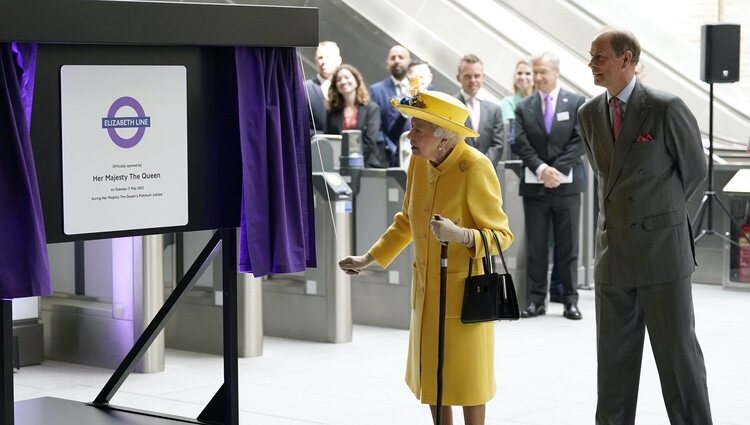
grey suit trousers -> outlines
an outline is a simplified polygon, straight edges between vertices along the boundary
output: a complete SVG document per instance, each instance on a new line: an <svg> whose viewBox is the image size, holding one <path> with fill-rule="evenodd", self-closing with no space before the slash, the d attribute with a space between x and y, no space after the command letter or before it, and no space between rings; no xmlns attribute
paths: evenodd
<svg viewBox="0 0 750 425"><path fill-rule="evenodd" d="M635 287L623 287L598 282L595 286L598 354L598 401L596 415L596 425L631 425L635 423L635 417L645 330L647 328L661 383L664 401L671 425L712 425L703 355L696 336L690 277L676 281Z"/></svg>

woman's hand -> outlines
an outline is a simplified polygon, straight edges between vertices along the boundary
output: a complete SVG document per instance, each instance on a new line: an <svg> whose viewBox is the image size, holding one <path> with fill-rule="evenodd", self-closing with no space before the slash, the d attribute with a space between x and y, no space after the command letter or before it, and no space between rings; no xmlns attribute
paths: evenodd
<svg viewBox="0 0 750 425"><path fill-rule="evenodd" d="M374 262L374 260L368 251L365 255L359 256L348 256L339 261L339 266L342 271L349 275L358 275L362 269L366 268Z"/></svg>
<svg viewBox="0 0 750 425"><path fill-rule="evenodd" d="M469 247L474 246L474 233L469 229L458 226L448 219L443 219L440 215L436 215L430 222L432 231L435 237L442 242L457 242Z"/></svg>

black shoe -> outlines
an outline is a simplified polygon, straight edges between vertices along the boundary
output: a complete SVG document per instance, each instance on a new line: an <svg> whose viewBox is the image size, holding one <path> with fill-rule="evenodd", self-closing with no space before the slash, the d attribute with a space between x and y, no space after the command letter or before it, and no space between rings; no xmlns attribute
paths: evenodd
<svg viewBox="0 0 750 425"><path fill-rule="evenodd" d="M563 303L563 301L561 295L554 295L550 294L550 302L555 303Z"/></svg>
<svg viewBox="0 0 750 425"><path fill-rule="evenodd" d="M529 318L544 315L546 311L544 304L539 304L531 302L526 309L522 310L520 314L521 318Z"/></svg>
<svg viewBox="0 0 750 425"><path fill-rule="evenodd" d="M579 320L583 317L581 313L578 309L576 304L574 303L567 303L564 308L564 312L563 314L565 318L573 320Z"/></svg>

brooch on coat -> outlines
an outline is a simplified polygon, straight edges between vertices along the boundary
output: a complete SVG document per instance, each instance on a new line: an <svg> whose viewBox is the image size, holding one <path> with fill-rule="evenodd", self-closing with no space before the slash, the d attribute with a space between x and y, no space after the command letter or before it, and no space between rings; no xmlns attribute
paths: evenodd
<svg viewBox="0 0 750 425"><path fill-rule="evenodd" d="M469 167L468 161L464 160L461 160L458 165L459 165L459 167L460 171L465 172Z"/></svg>

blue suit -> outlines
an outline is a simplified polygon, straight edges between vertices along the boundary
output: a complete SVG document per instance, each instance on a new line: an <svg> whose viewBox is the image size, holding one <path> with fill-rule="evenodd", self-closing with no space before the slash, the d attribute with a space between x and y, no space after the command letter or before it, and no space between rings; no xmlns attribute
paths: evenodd
<svg viewBox="0 0 750 425"><path fill-rule="evenodd" d="M380 106L381 118L381 128L378 134L377 141L385 146L389 156L391 166L398 166L398 145L401 134L410 130L409 120L400 113L390 104L390 100L397 96L396 88L391 77L389 77L370 86L370 90L371 100Z"/></svg>

